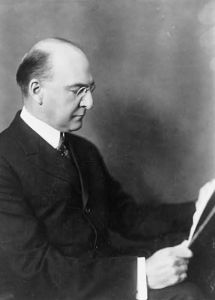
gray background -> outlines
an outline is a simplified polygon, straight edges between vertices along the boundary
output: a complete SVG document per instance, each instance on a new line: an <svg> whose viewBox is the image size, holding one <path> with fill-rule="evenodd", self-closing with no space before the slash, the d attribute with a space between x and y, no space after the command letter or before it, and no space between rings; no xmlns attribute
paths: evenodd
<svg viewBox="0 0 215 300"><path fill-rule="evenodd" d="M215 65L215 1L193 0L88 0L70 1L0 0L0 89L1 93L0 108L0 131L9 125L17 110L22 107L21 94L15 82L16 69L24 53L38 40L51 36L58 36L70 39L82 45L91 63L97 87L94 96L94 109L87 114L83 129L78 133L91 140L99 147L112 174L123 183L126 190L134 195L137 201L146 201L181 202L196 198L200 186L215 175L214 151L215 145L214 95L215 91L214 79Z"/></svg>

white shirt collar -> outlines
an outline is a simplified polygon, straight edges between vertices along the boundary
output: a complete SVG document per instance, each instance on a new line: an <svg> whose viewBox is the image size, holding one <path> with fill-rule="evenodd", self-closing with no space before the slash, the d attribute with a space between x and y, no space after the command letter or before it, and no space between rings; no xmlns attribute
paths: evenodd
<svg viewBox="0 0 215 300"><path fill-rule="evenodd" d="M20 116L25 123L30 127L46 141L54 148L57 148L59 144L60 138L60 131L59 131L40 120L35 117L29 113L25 107L26 106L24 106L20 115Z"/></svg>

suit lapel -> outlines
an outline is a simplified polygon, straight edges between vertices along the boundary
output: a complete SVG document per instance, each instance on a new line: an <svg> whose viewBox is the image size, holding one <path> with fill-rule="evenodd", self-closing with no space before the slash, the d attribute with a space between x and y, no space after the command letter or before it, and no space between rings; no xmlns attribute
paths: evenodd
<svg viewBox="0 0 215 300"><path fill-rule="evenodd" d="M83 159L80 155L80 151L76 148L78 146L73 143L72 142L72 136L69 134L67 134L67 136L69 143L69 150L71 154L79 174L81 184L82 194L83 208L85 208L88 201L88 181L87 170L85 167L85 163Z"/></svg>
<svg viewBox="0 0 215 300"><path fill-rule="evenodd" d="M58 178L66 181L70 183L76 188L78 192L80 192L79 185L79 178L77 178L77 171L74 166L68 158L62 156L46 142L40 138L40 151L38 154L34 155L29 155L27 159L29 160L29 162L40 168L42 170Z"/></svg>
<svg viewBox="0 0 215 300"><path fill-rule="evenodd" d="M26 154L26 158L30 163L44 171L56 177L69 182L80 192L78 188L78 184L77 171L72 163L66 158L62 156L54 149L22 120L20 117L20 112L18 112L15 118L10 127L11 132Z"/></svg>

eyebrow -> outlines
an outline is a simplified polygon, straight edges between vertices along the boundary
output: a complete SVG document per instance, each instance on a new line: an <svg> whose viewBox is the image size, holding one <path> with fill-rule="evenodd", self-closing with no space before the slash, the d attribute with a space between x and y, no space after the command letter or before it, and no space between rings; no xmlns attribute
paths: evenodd
<svg viewBox="0 0 215 300"><path fill-rule="evenodd" d="M95 85L95 82L94 81L89 85L81 83L74 83L76 84L65 86L70 89L76 88L87 87Z"/></svg>

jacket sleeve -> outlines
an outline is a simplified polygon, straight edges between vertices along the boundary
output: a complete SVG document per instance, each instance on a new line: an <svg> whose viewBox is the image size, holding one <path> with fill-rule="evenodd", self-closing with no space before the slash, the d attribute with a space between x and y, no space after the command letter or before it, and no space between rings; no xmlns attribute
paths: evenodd
<svg viewBox="0 0 215 300"><path fill-rule="evenodd" d="M64 257L49 241L45 236L42 224L39 223L31 207L24 200L22 188L21 184L17 175L6 160L0 157L0 246L4 253L6 269L4 275L5 285L9 283L10 288L14 294L14 298L18 300L44 299L49 300L53 299L58 300L90 300L135 299L136 291L136 258L131 256L90 259L83 260L73 257Z"/></svg>

